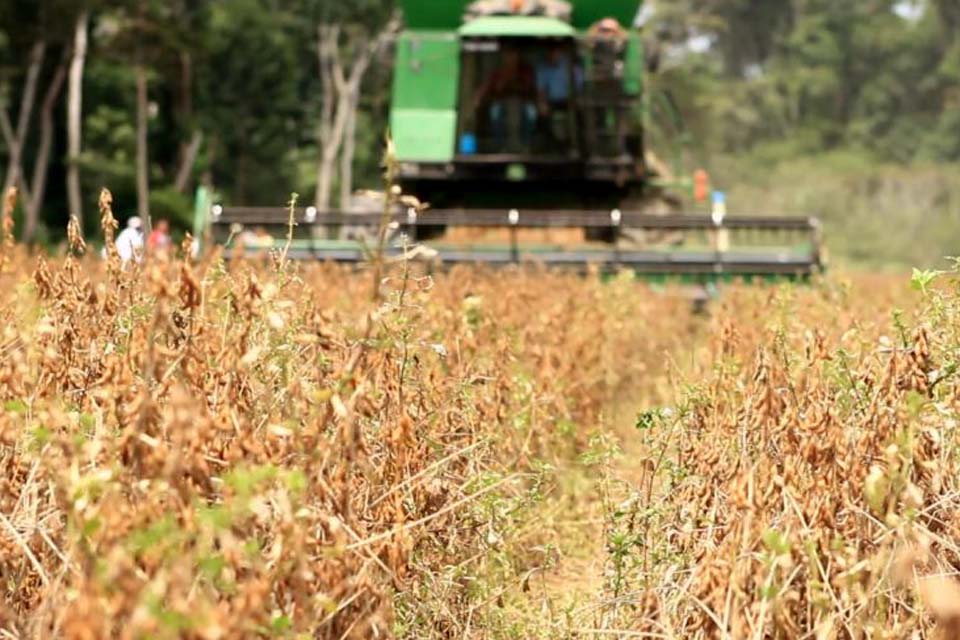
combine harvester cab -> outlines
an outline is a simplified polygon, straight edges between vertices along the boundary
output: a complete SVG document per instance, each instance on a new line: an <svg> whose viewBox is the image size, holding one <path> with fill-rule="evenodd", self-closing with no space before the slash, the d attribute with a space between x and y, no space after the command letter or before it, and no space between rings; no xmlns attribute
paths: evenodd
<svg viewBox="0 0 960 640"><path fill-rule="evenodd" d="M806 277L822 269L819 226L815 218L729 216L718 206L712 216L680 213L680 192L692 190L693 181L656 159L647 141L679 147L683 136L680 126L665 137L655 113L670 101L645 89L646 62L640 31L630 28L640 7L637 0L406 0L403 4L406 29L397 37L390 120L397 188L408 197L367 197L345 211L296 210L297 234L290 256L340 262L363 262L369 258L368 242L385 222L393 229L386 253L397 256L420 242L427 248L415 254L441 264L474 263L501 265L529 262L586 269L594 265L605 271L631 269L642 276L685 276L704 281L730 277ZM198 205L199 227L209 225L217 242L243 234L249 247L263 247L285 236L289 213L282 209ZM674 125L682 120L670 112Z"/></svg>

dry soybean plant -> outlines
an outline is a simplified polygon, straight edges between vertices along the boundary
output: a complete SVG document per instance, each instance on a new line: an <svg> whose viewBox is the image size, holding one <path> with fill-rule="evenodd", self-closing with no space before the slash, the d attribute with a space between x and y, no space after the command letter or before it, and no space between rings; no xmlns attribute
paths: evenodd
<svg viewBox="0 0 960 640"><path fill-rule="evenodd" d="M911 315L888 308L883 323L868 311L871 290L865 287L852 304L803 294L770 297L761 318L749 319L758 307L736 300L715 319L710 371L679 392L676 405L643 413L636 424L648 450L636 463L644 470L608 515L606 595L590 621L596 626L668 637L735 638L960 638L960 535L957 448L960 390L956 376L960 362L960 280L953 274L916 273L912 281L921 307Z"/></svg>
<svg viewBox="0 0 960 640"><path fill-rule="evenodd" d="M5 270L0 276L0 577L0 638L235 638L258 637L370 638L409 635L459 638L467 632L465 610L477 607L467 583L451 581L444 592L410 597L454 565L467 575L488 556L492 518L520 517L502 505L522 505L544 476L541 461L565 446L577 450L585 436L568 425L592 426L606 403L634 376L645 375L660 355L645 331L667 335L684 305L655 299L633 281L610 282L532 271L504 274L464 269L431 278L401 265L384 265L382 299L370 301L368 274L326 266L225 261L216 253L204 258L149 256L142 265L121 265L112 238L117 227L109 191L99 197L106 261L98 261L71 220L65 257L30 257L4 247Z"/></svg>
<svg viewBox="0 0 960 640"><path fill-rule="evenodd" d="M187 237L179 254L123 266L112 242L117 225L108 191L99 198L106 260L97 260L72 219L63 257L29 256L12 242L13 193L4 202L0 306L0 638L465 638L644 637L690 638L954 638L960 634L957 455L960 288L954 275L916 272L908 295L883 278L829 279L803 287L730 287L708 316L695 316L683 297L664 295L627 277L606 280L531 269L497 272L462 267L431 276L406 263L382 263L366 271L290 263L279 253L264 261L225 260L219 252L192 260ZM570 507L563 483L577 468L595 480L599 566L596 593L561 610L546 578L564 559L554 543L572 530L545 531L537 515ZM643 405L633 430L609 429L612 406Z"/></svg>

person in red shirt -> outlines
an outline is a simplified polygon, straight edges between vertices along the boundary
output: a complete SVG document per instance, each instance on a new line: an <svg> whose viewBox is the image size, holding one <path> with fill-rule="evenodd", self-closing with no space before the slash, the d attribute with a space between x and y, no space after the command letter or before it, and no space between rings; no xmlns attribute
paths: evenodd
<svg viewBox="0 0 960 640"><path fill-rule="evenodd" d="M169 224L166 220L162 219L157 221L147 240L147 248L150 252L154 253L158 251L168 251L172 242L169 230Z"/></svg>

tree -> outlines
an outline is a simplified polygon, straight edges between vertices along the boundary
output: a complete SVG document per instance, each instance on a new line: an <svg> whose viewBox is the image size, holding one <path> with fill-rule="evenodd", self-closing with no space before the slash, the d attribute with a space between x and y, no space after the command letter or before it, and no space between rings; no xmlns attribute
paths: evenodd
<svg viewBox="0 0 960 640"><path fill-rule="evenodd" d="M377 21L391 6L380 3L359 3L354 9L352 28L345 31L340 25L348 17L343 14L327 15L317 28L317 50L323 101L318 128L318 140L319 156L315 205L321 211L329 208L337 161L339 156L340 207L348 208L353 186L353 166L355 151L356 125L362 84L371 62L388 46L399 27L399 16L395 13L384 24Z"/></svg>
<svg viewBox="0 0 960 640"><path fill-rule="evenodd" d="M956 136L946 134L957 126L948 97L960 76L951 73L949 49L957 31L946 26L958 17L955 1L939 0L923 3L921 17L904 17L896 0L864 0L860 2L834 2L827 0L681 0L671 3L658 3L651 28L669 31L675 44L670 84L686 88L684 112L693 114L694 126L707 146L722 151L743 151L760 144L778 144L792 152L815 152L838 147L856 147L884 158L907 162L918 157L953 158L960 152ZM689 47L693 37L700 46L694 51Z"/></svg>
<svg viewBox="0 0 960 640"><path fill-rule="evenodd" d="M147 70L143 57L143 50L138 45L136 52L135 74L136 80L136 164L137 186L137 209L139 217L145 221L147 233L151 228L149 200L150 194L150 171L148 141L148 121L149 115Z"/></svg>
<svg viewBox="0 0 960 640"><path fill-rule="evenodd" d="M180 135L193 127L193 47L200 40L191 33L202 28L202 15L206 12L209 2L178 0L122 0L113 3L110 11L100 18L104 40L101 47L112 56L123 56L115 61L119 64L131 59L134 90L134 146L137 213L145 221L148 231L151 226L151 182L156 164L153 160L157 154L151 150L151 122L155 115L164 118L159 112L159 95L172 86L179 95L175 109L176 117L167 120L178 143L179 152L174 169L161 173L177 176L172 188L182 194L189 182L201 139L197 131L190 131L190 142Z"/></svg>
<svg viewBox="0 0 960 640"><path fill-rule="evenodd" d="M15 127L12 126L11 121L5 109L0 110L0 128L8 149L7 167L3 187L3 193L7 193L11 187L20 185L22 197L29 200L29 192L21 185L23 175L22 158L30 123L33 116L36 93L48 45L41 39L36 39L30 51L29 60Z"/></svg>
<svg viewBox="0 0 960 640"><path fill-rule="evenodd" d="M0 3L0 179L20 186L25 235L62 232L68 214L83 216L84 193L109 184L120 207L136 202L138 212L184 222L192 213L188 193L201 174L231 204L283 203L291 190L313 193L317 206L348 205L355 183L376 187L382 135L387 125L391 66L388 59L396 2L381 0L12 0ZM679 0L658 3L646 30L671 35L664 52L662 73L649 82L672 89L704 155L717 152L815 153L846 147L888 161L960 159L960 92L960 10L955 0L916 0L923 11L906 20L897 0Z"/></svg>
<svg viewBox="0 0 960 640"><path fill-rule="evenodd" d="M195 68L197 122L204 132L206 161L210 167L211 178L220 192L232 202L244 204L285 201L298 182L296 160L299 148L308 139L308 116L316 102L315 74L310 67L314 59L314 26L299 13L301 3L268 3L261 0L233 0L211 4L202 57Z"/></svg>
<svg viewBox="0 0 960 640"><path fill-rule="evenodd" d="M37 230L41 209L45 200L51 150L54 142L55 130L53 111L60 98L67 73L67 62L65 57L57 66L43 99L40 115L40 139L32 177L30 184L31 195L26 207L24 222L23 240L28 243L32 242Z"/></svg>
<svg viewBox="0 0 960 640"><path fill-rule="evenodd" d="M46 200L47 180L56 133L54 113L60 99L67 72L67 53L70 49L72 18L70 13L77 9L72 0L44 0L29 4L15 4L0 12L3 24L11 23L25 25L0 40L11 42L13 51L29 50L29 54L23 61L22 82L17 82L16 74L0 77L0 83L7 95L19 93L18 110L13 118L6 107L0 110L0 128L7 150L7 169L4 179L5 189L15 185L19 187L24 218L24 237L28 242L33 240L39 223L40 212ZM36 116L39 101L39 128ZM27 171L32 160L32 171Z"/></svg>
<svg viewBox="0 0 960 640"><path fill-rule="evenodd" d="M89 13L85 8L78 13L75 26L72 53L69 72L67 119L68 152L67 163L67 191L70 215L76 216L82 227L83 223L83 211L79 164L82 145L83 79L87 53Z"/></svg>
<svg viewBox="0 0 960 640"><path fill-rule="evenodd" d="M135 140L137 215L144 220L147 232L151 230L150 202L149 117L148 64L163 46L163 21L167 16L166 8L161 3L154 0L127 0L120 2L112 16L115 26L108 46L114 51L121 52L133 60L133 71L135 82Z"/></svg>

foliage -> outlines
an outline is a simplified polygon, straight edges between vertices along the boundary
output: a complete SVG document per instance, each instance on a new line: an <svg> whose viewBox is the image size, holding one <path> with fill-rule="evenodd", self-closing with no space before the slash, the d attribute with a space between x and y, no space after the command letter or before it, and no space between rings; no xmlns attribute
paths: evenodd
<svg viewBox="0 0 960 640"><path fill-rule="evenodd" d="M646 30L648 43L664 40L663 72L651 81L674 92L696 142L697 162L716 174L718 188L751 196L751 200L731 199L731 210L758 209L823 215L834 254L857 261L930 264L953 242L952 186L945 185L946 197L924 195L922 188L936 163L960 161L958 87L960 83L960 43L957 10L949 0L923 2L795 0L684 0L658 3ZM135 61L140 60L148 67L150 174L152 186L169 194L194 134L203 136L184 194L200 181L211 183L231 204L281 204L291 190L309 194L315 189L319 114L325 100L317 71L317 24L334 21L343 27L343 52L370 39L387 20L396 4L387 0L357 2L218 0L131 3L127 0L19 0L0 7L0 105L12 108L19 102L31 44L41 36L49 46L40 82L41 94L59 61L69 53L76 14L84 7L91 7L91 43L85 78L82 171L84 193L93 194L104 184L112 185L123 214L133 210L135 199ZM380 149L387 122L391 67L387 58L373 67L365 82L357 132L356 181L360 187L378 187ZM65 227L64 159L65 115L63 105L56 108L53 163L43 215L47 234L59 235ZM867 173L877 166L885 184L903 180L905 194L882 215L866 215L879 207L861 189ZM861 159L863 166L833 180L828 194L817 194L821 176L834 177L835 164L817 168L824 153ZM905 237L884 241L887 228L905 223L921 237L909 246ZM27 143L26 167L35 160L38 134L34 129ZM778 181L768 189L757 185L772 176ZM798 199L819 207L801 210ZM95 232L95 220L87 218L88 232ZM744 166L761 167L753 175Z"/></svg>
<svg viewBox="0 0 960 640"><path fill-rule="evenodd" d="M159 219L167 220L176 227L181 229L190 228L193 223L194 203L192 198L171 188L152 190L150 198L151 215Z"/></svg>
<svg viewBox="0 0 960 640"><path fill-rule="evenodd" d="M795 144L794 151L813 153L842 147L867 150L876 158L906 163L915 160L960 160L956 136L947 134L956 124L957 51L960 46L956 30L949 30L950 3L920 3L916 15L904 14L912 3L883 0L838 3L827 0L724 0L718 1L686 0L662 7L650 28L670 34L674 45L670 84L685 88L683 102L708 152L743 152L763 142L787 140ZM708 44L694 51L687 47L692 37Z"/></svg>
<svg viewBox="0 0 960 640"><path fill-rule="evenodd" d="M947 257L956 255L960 236L957 213L960 202L960 182L956 163L916 163L911 166L875 162L861 153L840 151L812 156L792 156L784 147L789 145L772 144L758 147L748 154L736 156L715 155L714 182L727 191L730 209L747 214L771 213L818 216L824 224L824 236L832 268L855 267L902 271L912 266L945 267Z"/></svg>
<svg viewBox="0 0 960 640"><path fill-rule="evenodd" d="M112 185L125 211L132 210L136 197L134 168L136 100L134 66L138 60L148 68L150 176L152 185L162 190L172 188L189 142L197 131L203 136L199 154L192 168L190 185L206 180L237 205L282 202L292 188L307 191L317 173L297 169L299 158L316 158L316 128L322 97L317 67L316 26L322 20L342 20L357 35L373 33L393 11L393 2L382 0L356 3L304 2L253 0L151 1L19 0L0 7L0 51L5 53L0 64L0 108L18 105L27 66L27 54L36 38L47 41L48 51L40 79L41 95L59 60L70 53L75 19L83 8L91 8L90 44L84 81L82 192L94 195L104 183ZM389 89L389 63L371 74L362 104L357 178L364 184L376 184L381 141L386 127L385 105ZM66 115L62 104L55 115L56 150L42 222L60 234L65 225L66 198L62 178ZM38 134L33 129L27 144L26 166L32 166ZM88 232L96 231L93 218L88 219ZM8 152L0 140L0 158Z"/></svg>

